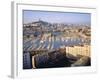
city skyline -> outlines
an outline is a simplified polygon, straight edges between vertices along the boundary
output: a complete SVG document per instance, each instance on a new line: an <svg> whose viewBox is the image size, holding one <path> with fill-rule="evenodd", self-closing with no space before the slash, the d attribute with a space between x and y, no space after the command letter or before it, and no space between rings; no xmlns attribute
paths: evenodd
<svg viewBox="0 0 100 80"><path fill-rule="evenodd" d="M86 24L90 25L91 23L91 14L89 13L84 13L70 12L61 12L47 11L40 11L28 10L24 10L23 13L23 23L25 24L40 20L41 20L52 23L64 23L79 24Z"/></svg>

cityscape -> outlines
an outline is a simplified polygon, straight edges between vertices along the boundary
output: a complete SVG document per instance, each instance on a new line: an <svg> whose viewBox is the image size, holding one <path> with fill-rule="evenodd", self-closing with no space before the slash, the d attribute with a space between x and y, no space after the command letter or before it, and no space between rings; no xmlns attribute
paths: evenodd
<svg viewBox="0 0 100 80"><path fill-rule="evenodd" d="M23 13L23 69L31 69L46 68L71 67L90 66L91 66L91 27L91 15L88 13L83 13L67 12L63 12L37 11L24 10Z"/></svg>

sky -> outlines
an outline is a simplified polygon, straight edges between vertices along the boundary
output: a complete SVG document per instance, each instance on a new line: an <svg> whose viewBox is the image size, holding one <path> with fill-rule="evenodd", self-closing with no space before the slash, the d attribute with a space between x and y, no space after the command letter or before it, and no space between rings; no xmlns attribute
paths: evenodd
<svg viewBox="0 0 100 80"><path fill-rule="evenodd" d="M84 13L70 12L56 12L44 11L40 11L28 10L24 10L23 13L23 20L24 24L30 23L36 21L40 20L39 19L47 22L54 23L64 23L79 24L91 24L91 14L89 13Z"/></svg>

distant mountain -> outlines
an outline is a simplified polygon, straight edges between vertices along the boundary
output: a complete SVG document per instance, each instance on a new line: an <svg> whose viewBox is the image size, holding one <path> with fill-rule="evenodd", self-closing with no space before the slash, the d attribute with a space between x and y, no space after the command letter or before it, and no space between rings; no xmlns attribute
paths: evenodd
<svg viewBox="0 0 100 80"><path fill-rule="evenodd" d="M42 25L49 25L50 23L40 20L39 21L33 22L31 23L34 24L38 24L38 23Z"/></svg>

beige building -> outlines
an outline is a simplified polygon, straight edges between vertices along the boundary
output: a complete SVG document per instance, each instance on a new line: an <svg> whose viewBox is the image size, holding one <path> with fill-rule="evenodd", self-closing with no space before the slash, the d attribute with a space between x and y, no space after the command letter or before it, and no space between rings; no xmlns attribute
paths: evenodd
<svg viewBox="0 0 100 80"><path fill-rule="evenodd" d="M66 53L69 53L75 56L80 55L89 56L90 58L91 49L90 45L86 45L82 46L76 46L70 47L66 47Z"/></svg>

